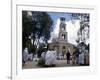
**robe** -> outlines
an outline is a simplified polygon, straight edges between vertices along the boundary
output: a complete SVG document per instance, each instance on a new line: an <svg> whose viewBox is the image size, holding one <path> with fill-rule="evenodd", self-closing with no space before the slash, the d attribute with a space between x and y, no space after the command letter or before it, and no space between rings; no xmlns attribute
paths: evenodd
<svg viewBox="0 0 100 80"><path fill-rule="evenodd" d="M50 57L52 56L51 51L47 51L46 53L45 60L45 64L47 65L51 65L52 58Z"/></svg>
<svg viewBox="0 0 100 80"><path fill-rule="evenodd" d="M57 56L56 51L47 51L45 58L45 64L48 65L56 64L56 60Z"/></svg>
<svg viewBox="0 0 100 80"><path fill-rule="evenodd" d="M25 49L22 56L24 62L25 60L25 63L28 59L28 51L29 50Z"/></svg>
<svg viewBox="0 0 100 80"><path fill-rule="evenodd" d="M78 64L79 63L80 64L84 64L84 53L83 53L79 54Z"/></svg>
<svg viewBox="0 0 100 80"><path fill-rule="evenodd" d="M32 61L33 59L33 54L28 54L28 59Z"/></svg>
<svg viewBox="0 0 100 80"><path fill-rule="evenodd" d="M45 63L45 54L46 56L45 52L42 52L41 57L41 58Z"/></svg>

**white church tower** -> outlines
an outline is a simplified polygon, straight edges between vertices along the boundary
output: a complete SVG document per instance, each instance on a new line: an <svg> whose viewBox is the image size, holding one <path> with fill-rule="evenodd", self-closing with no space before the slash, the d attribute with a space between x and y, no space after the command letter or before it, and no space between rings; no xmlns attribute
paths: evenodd
<svg viewBox="0 0 100 80"><path fill-rule="evenodd" d="M60 21L59 30L59 37L58 38L59 42L65 42L66 44L67 40L67 34L66 27L65 18L64 17L60 17Z"/></svg>

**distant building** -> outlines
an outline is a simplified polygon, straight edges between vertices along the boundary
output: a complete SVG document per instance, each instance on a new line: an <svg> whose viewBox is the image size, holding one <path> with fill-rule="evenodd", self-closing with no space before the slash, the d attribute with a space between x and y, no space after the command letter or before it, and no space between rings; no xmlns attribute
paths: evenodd
<svg viewBox="0 0 100 80"><path fill-rule="evenodd" d="M51 43L49 43L49 48L52 49L56 50L57 51L57 55L58 57L62 56L64 57L62 58L67 58L63 56L67 56L66 55L67 51L69 50L72 55L74 49L74 45L73 45L69 43L68 42L68 35L67 37L68 34L66 30L65 18L64 17L60 17L60 21L59 30L58 36L59 34L58 38L53 38Z"/></svg>

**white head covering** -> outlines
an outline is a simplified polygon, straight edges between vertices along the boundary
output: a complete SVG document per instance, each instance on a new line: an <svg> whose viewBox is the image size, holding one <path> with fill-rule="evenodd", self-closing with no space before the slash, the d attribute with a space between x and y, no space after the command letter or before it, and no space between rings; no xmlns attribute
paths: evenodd
<svg viewBox="0 0 100 80"><path fill-rule="evenodd" d="M28 53L28 48L26 48L25 47L24 52Z"/></svg>

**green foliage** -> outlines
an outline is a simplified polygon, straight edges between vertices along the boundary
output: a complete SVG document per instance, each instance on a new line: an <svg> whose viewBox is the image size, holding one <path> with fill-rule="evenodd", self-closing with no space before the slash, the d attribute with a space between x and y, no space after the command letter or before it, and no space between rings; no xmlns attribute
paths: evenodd
<svg viewBox="0 0 100 80"><path fill-rule="evenodd" d="M39 39L42 37L43 41L47 44L47 42L50 37L50 33L52 30L52 26L53 22L51 18L48 14L49 13L43 12L32 12L31 11L32 15L28 15L28 11L22 11L22 45L23 49L26 47L28 47L30 51L36 52L37 47L38 46L34 44L37 39L37 43L40 45ZM30 41L33 40L33 43Z"/></svg>
<svg viewBox="0 0 100 80"><path fill-rule="evenodd" d="M45 52L45 46L47 46L43 43L41 43L38 50L38 57L41 57L42 52Z"/></svg>
<svg viewBox="0 0 100 80"><path fill-rule="evenodd" d="M45 63L42 59L39 59L38 61L38 65L39 65L43 66Z"/></svg>

